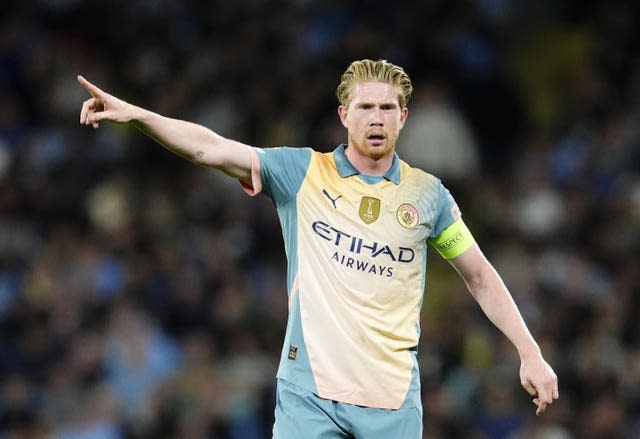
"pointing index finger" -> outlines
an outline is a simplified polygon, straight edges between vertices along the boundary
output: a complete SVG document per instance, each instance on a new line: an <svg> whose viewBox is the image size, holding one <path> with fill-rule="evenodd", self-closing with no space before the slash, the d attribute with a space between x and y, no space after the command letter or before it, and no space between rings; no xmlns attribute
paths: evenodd
<svg viewBox="0 0 640 439"><path fill-rule="evenodd" d="M86 79L81 75L78 75L77 78L79 82L94 98L98 98L99 97L104 93L101 89L94 85Z"/></svg>

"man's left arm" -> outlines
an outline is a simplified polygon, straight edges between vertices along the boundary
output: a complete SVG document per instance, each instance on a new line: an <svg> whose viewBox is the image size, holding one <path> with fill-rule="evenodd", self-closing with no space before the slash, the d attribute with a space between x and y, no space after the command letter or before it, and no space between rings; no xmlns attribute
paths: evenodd
<svg viewBox="0 0 640 439"><path fill-rule="evenodd" d="M547 405L559 397L557 376L551 367L544 359L540 349L527 327L511 295L497 272L492 265L486 258L475 242L470 248L449 260L465 282L470 292L492 323L513 343L517 350L521 361L520 376L522 386L534 397L533 402L537 405L536 415L543 413Z"/></svg>

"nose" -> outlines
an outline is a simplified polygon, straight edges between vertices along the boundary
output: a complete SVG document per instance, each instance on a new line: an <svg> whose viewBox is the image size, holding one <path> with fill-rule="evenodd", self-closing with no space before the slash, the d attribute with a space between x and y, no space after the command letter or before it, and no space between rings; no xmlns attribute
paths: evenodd
<svg viewBox="0 0 640 439"><path fill-rule="evenodd" d="M376 107L371 111L369 119L369 125L372 126L383 126L383 120L381 114L381 109L377 107Z"/></svg>

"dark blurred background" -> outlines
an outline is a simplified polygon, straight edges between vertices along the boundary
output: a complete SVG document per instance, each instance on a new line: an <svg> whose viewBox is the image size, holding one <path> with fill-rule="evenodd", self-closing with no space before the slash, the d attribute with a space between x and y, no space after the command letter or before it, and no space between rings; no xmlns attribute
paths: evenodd
<svg viewBox="0 0 640 439"><path fill-rule="evenodd" d="M132 128L103 124L98 131L79 125L79 110L87 95L75 80L79 73L113 94L166 115L200 122L224 135L256 146L308 145L327 152L346 139L337 117L334 90L344 69L353 59L383 58L405 67L416 87L398 150L402 158L439 176L452 191L478 241L505 280L544 353L560 377L560 399L537 419L530 398L519 386L517 355L510 343L490 325L451 268L432 252L423 313L420 353L426 438L521 439L640 438L640 42L638 2L622 1L425 0L421 1L287 0L191 1L149 0L36 0L3 2L0 25L0 438L110 439L171 438L259 439L272 437L275 375L287 313L284 252L275 210L266 197L248 198L235 181L177 158Z"/></svg>

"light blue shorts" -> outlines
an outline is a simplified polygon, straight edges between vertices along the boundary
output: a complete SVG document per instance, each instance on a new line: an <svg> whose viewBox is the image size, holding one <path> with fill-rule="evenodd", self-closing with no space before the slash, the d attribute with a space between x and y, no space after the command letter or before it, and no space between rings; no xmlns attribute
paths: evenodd
<svg viewBox="0 0 640 439"><path fill-rule="evenodd" d="M422 439L422 406L417 406L395 410L363 407L321 398L313 393L290 382L279 379L277 383L275 418L273 433L273 439Z"/></svg>

